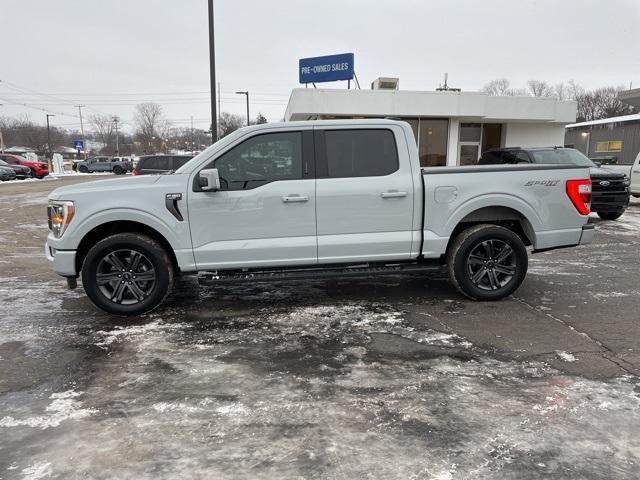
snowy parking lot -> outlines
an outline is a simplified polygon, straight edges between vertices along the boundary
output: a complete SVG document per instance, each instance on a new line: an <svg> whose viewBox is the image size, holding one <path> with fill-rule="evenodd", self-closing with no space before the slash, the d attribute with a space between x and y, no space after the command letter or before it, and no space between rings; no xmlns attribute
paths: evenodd
<svg viewBox="0 0 640 480"><path fill-rule="evenodd" d="M51 189L86 177L7 185L0 189L0 239L4 248L0 261L0 478L150 478L487 479L636 479L640 477L640 301L640 203L636 201L618 222L596 222L596 236L593 245L532 255L527 280L512 298L497 303L475 303L462 298L444 278L423 276L253 284L199 288L193 278L182 279L166 306L148 315L128 320L109 317L96 310L80 289L71 292L47 267L42 250L46 234L45 199Z"/></svg>

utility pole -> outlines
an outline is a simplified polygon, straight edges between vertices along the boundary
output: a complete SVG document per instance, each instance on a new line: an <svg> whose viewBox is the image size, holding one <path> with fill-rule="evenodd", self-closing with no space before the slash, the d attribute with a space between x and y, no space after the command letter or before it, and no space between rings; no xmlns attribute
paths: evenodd
<svg viewBox="0 0 640 480"><path fill-rule="evenodd" d="M214 11L213 0L208 0L208 11L209 33L209 45L210 67L210 82L211 104L211 129L212 143L216 142L218 138L218 125L216 107L216 93L215 89L216 85L215 64L215 54L214 31Z"/></svg>
<svg viewBox="0 0 640 480"><path fill-rule="evenodd" d="M116 136L116 156L119 156L119 132L118 127L119 117L114 115L113 120L115 126Z"/></svg>
<svg viewBox="0 0 640 480"><path fill-rule="evenodd" d="M4 153L4 149L5 145L4 146L4 141L2 133L2 131L0 128L0 153ZM0 104L0 107L4 105L2 104Z"/></svg>
<svg viewBox="0 0 640 480"><path fill-rule="evenodd" d="M87 151L86 145L84 145L84 131L83 126L82 111L81 109L86 105L76 105L79 111L80 124L81 130L81 139L83 143L84 158L86 159L87 157L86 153Z"/></svg>
<svg viewBox="0 0 640 480"><path fill-rule="evenodd" d="M190 118L191 137L191 152L192 154L195 150L194 141L195 143L194 136L193 117L192 115Z"/></svg>
<svg viewBox="0 0 640 480"><path fill-rule="evenodd" d="M249 102L249 92L247 91L237 91L234 93L238 94L242 94L246 96L246 108L247 122L247 126L251 125L250 124Z"/></svg>
<svg viewBox="0 0 640 480"><path fill-rule="evenodd" d="M50 136L50 125L49 118L52 117L57 116L54 114L46 114L47 132L47 142L49 158L53 157L52 156L52 150Z"/></svg>
<svg viewBox="0 0 640 480"><path fill-rule="evenodd" d="M218 125L220 124L221 104L221 85L219 81L218 83L218 95L217 99L218 103L218 107L217 111L218 117Z"/></svg>

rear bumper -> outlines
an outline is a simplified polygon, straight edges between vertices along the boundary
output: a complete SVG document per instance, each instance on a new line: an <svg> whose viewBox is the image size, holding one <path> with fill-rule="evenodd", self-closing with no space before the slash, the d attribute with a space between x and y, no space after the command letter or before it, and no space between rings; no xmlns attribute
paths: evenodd
<svg viewBox="0 0 640 480"><path fill-rule="evenodd" d="M65 277L77 277L75 261L76 257L76 250L57 250L47 242L45 245L45 254L50 267L55 273Z"/></svg>
<svg viewBox="0 0 640 480"><path fill-rule="evenodd" d="M587 224L582 227L582 232L579 243L580 245L589 244L592 242L595 231L595 225L593 224Z"/></svg>

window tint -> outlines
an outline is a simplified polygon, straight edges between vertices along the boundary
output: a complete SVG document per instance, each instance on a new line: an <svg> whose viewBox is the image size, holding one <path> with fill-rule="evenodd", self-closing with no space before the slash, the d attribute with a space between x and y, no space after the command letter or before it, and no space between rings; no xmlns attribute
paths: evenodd
<svg viewBox="0 0 640 480"><path fill-rule="evenodd" d="M171 157L165 156L160 156L156 157L150 157L145 160L140 168L147 170L151 170L166 171L171 170Z"/></svg>
<svg viewBox="0 0 640 480"><path fill-rule="evenodd" d="M245 141L224 154L213 162L208 168L214 167L218 169L222 190L243 190L252 189L275 181L301 179L303 162L302 155L302 132L286 132L257 135Z"/></svg>
<svg viewBox="0 0 640 480"><path fill-rule="evenodd" d="M175 170L181 167L189 161L192 157L188 156L174 156L173 159L173 169Z"/></svg>
<svg viewBox="0 0 640 480"><path fill-rule="evenodd" d="M393 133L389 130L377 129L363 129L361 130L325 130L325 136L328 177L334 178L380 176L388 175L398 170L399 165L396 145Z"/></svg>

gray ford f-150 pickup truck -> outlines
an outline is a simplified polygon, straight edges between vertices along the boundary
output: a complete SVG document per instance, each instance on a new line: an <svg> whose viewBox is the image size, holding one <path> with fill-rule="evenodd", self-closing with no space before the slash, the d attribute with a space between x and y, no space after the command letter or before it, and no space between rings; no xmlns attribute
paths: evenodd
<svg viewBox="0 0 640 480"><path fill-rule="evenodd" d="M204 282L226 282L428 272L447 268L453 283L464 295L476 300L496 300L511 294L525 279L528 261L527 245L535 252L591 242L594 227L588 221L591 185L588 168L568 165L524 165L421 168L412 129L406 122L385 120L338 120L282 123L243 128L222 139L171 174L99 181L60 188L50 194L48 210L50 230L45 250L53 270L66 278L73 289L80 274L85 292L97 306L112 314L131 315L146 312L161 304L171 290L176 274L198 273Z"/></svg>

